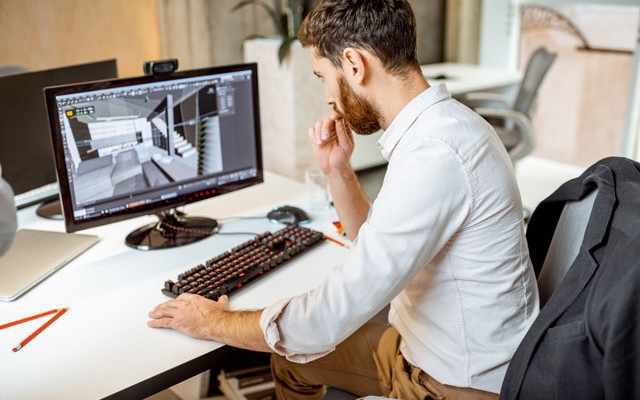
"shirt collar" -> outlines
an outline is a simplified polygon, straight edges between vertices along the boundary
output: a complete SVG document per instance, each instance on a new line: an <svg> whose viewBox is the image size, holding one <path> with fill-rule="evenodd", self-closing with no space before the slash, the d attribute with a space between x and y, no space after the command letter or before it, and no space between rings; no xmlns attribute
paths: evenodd
<svg viewBox="0 0 640 400"><path fill-rule="evenodd" d="M412 100L403 108L380 138L376 144L385 160L389 161L394 149L406 132L413 124L420 114L429 107L434 104L443 100L451 98L451 97L444 83L439 83L430 87Z"/></svg>

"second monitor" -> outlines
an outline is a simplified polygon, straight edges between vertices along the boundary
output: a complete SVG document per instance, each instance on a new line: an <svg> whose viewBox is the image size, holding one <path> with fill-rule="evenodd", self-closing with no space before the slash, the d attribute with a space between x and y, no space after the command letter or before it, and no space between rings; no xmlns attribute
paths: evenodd
<svg viewBox="0 0 640 400"><path fill-rule="evenodd" d="M150 76L49 88L45 92L67 231L70 232L151 213L159 215L160 221L132 232L126 239L128 245L142 249L167 248L195 241L214 233L216 222L206 218L188 217L177 211L176 207L250 186L263 181L256 64L244 64Z"/></svg>
<svg viewBox="0 0 640 400"><path fill-rule="evenodd" d="M102 61L0 77L0 92L2 96L0 103L0 160L5 178L13 188L17 207L21 208L35 203L58 198L58 187L51 147L47 114L44 102L43 89L48 86L117 78L116 59Z"/></svg>

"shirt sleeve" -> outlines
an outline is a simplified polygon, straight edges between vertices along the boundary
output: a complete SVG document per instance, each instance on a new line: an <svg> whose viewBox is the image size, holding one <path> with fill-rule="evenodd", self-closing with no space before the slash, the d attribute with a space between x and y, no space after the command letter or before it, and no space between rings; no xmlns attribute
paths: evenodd
<svg viewBox="0 0 640 400"><path fill-rule="evenodd" d="M403 152L399 161L389 165L382 188L346 259L316 288L304 294L276 303L263 311L261 325L268 345L277 353L295 362L307 362L320 357L334 350L336 346L382 309L403 290L418 272L428 264L455 234L468 215L471 203L467 175L455 153L445 143L434 141Z"/></svg>
<svg viewBox="0 0 640 400"><path fill-rule="evenodd" d="M8 250L12 243L17 227L17 220L14 199L14 193L9 185L1 176L2 171L0 166L0 257Z"/></svg>

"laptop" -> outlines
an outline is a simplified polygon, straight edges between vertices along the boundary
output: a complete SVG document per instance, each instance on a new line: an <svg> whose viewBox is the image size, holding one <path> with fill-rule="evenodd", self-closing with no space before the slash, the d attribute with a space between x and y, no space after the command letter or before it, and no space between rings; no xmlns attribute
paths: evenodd
<svg viewBox="0 0 640 400"><path fill-rule="evenodd" d="M6 254L0 258L0 301L13 301L74 259L100 240L97 236L82 234L73 234L25 229L19 229L17 233L12 246Z"/></svg>

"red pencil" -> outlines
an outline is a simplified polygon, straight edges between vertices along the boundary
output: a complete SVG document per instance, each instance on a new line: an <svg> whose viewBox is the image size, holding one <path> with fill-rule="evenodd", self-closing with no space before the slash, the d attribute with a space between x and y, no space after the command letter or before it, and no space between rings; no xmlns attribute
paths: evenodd
<svg viewBox="0 0 640 400"><path fill-rule="evenodd" d="M38 314L18 320L1 325L0 326L0 330L16 325L26 322L48 315L53 314L60 311L62 309L54 309L49 311Z"/></svg>
<svg viewBox="0 0 640 400"><path fill-rule="evenodd" d="M13 352L17 352L45 329L61 316L68 310L68 308L64 308L59 310L57 314L56 314L25 339L12 349Z"/></svg>
<svg viewBox="0 0 640 400"><path fill-rule="evenodd" d="M324 238L337 244L343 247L347 248L347 245L341 242L326 235L324 235Z"/></svg>

